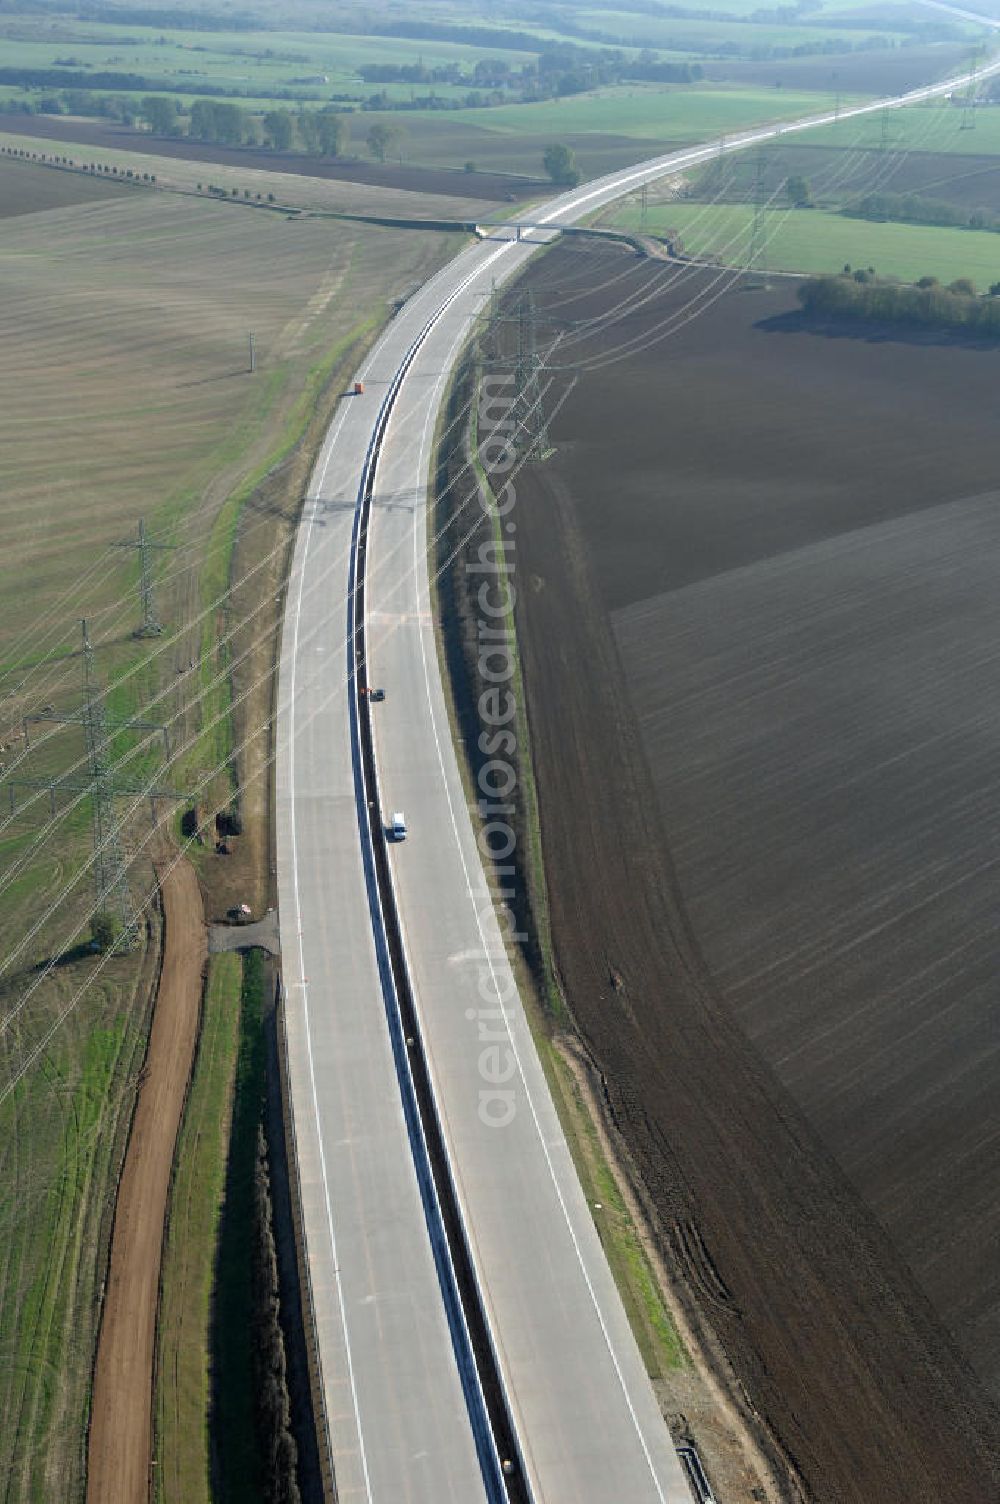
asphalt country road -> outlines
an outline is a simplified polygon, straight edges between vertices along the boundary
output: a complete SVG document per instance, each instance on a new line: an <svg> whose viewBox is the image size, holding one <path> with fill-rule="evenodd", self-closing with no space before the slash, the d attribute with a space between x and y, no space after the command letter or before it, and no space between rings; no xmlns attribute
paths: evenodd
<svg viewBox="0 0 1000 1504"><path fill-rule="evenodd" d="M426 510L434 425L454 361L491 286L516 274L547 231L532 230L530 240L485 240L465 251L405 304L358 375L366 393L345 400L320 455L302 517L288 591L280 668L276 784L279 896L291 1089L309 1266L330 1442L341 1501L472 1500L488 1498L460 1380L453 1332L446 1317L400 1092L365 884L354 777L346 668L351 538L363 467L386 393L393 393L377 468L368 558L369 679L388 690L374 717L383 811L405 810L412 835L392 852L395 891L425 1048L454 1180L531 1492L539 1504L687 1502L691 1495L632 1338L534 1051L489 895L451 736L433 636L426 554ZM567 225L645 182L717 156L717 142L662 157L569 192L532 217L533 224ZM503 1127L488 1127L480 1115L480 1014L496 1019L512 1061L513 1112ZM835 120L827 114L744 132L724 144L729 152ZM963 81L950 80L886 101L840 110L840 120L950 92Z"/></svg>

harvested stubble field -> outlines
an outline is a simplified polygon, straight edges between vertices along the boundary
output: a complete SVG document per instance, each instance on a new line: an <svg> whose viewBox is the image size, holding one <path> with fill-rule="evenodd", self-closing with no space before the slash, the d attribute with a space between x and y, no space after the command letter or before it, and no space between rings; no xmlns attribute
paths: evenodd
<svg viewBox="0 0 1000 1504"><path fill-rule="evenodd" d="M175 162L196 163L196 179L204 181L209 163L239 170L244 182L266 174L279 180L273 187L282 203L301 201L303 193L317 193L317 185L283 181L290 176L326 182L367 185L382 192L381 204L373 195L370 212L405 213L408 201L414 213L423 212L428 218L436 207L442 217L449 207L468 216L474 208L467 200L489 201L552 190L547 181L516 178L483 171L465 172L457 162L454 169L402 165L391 161L381 163L352 156L324 160L297 152L280 152L248 146L232 147L190 139L158 136L110 122L60 117L25 117L14 114L0 114L0 132L41 141L72 143L75 159L88 158L89 149L160 157ZM456 205L425 205L408 197L414 194L436 196L444 200L461 200ZM357 151L364 150L363 135L352 144Z"/></svg>
<svg viewBox="0 0 1000 1504"><path fill-rule="evenodd" d="M610 1105L655 1204L668 1257L811 1500L844 1504L981 1504L1000 1493L1000 1292L994 1256L1000 1222L997 972L1000 875L994 819L1000 728L994 713L999 539L993 389L1000 348L804 328L788 291L731 290L690 320L705 274L646 264L604 247L567 244L530 272L540 311L603 322L587 339L566 335L557 357L581 378L552 425L556 456L518 481L519 622L558 964L576 1021L606 1079ZM642 305L607 315L630 294Z"/></svg>
<svg viewBox="0 0 1000 1504"><path fill-rule="evenodd" d="M91 140L92 121L83 123L83 141L76 139L74 123L60 119L26 121L16 116L0 116L0 146L36 156L67 156L77 169L94 164L107 172L153 174L158 190L209 195L209 184L222 189L247 213L280 213L282 208L337 214L365 214L429 220L485 218L496 206L495 197L460 196L467 185L463 175L389 169L380 180L378 172L325 176L320 162L309 164L315 171L283 170L266 152L208 148L160 154L171 143L137 133L96 131L101 145ZM84 177L86 173L49 167L52 177ZM40 164L30 161L22 164L34 171ZM268 194L274 195L274 206L268 209Z"/></svg>
<svg viewBox="0 0 1000 1504"><path fill-rule="evenodd" d="M97 180L81 174L63 173L46 173L0 156L0 218L7 218L27 213L77 205L120 196L126 192L125 187L114 182Z"/></svg>
<svg viewBox="0 0 1000 1504"><path fill-rule="evenodd" d="M0 515L4 545L0 568L0 774L50 774L82 756L80 728L34 727L32 758L22 762L21 716L47 705L71 712L79 706L83 679L77 616L89 617L101 683L135 667L135 679L113 690L109 702L117 713L136 713L159 687L170 686L152 718L173 723L175 749L228 703L224 685L199 704L201 689L227 658L215 652L215 634L236 625L224 607L191 631L191 616L227 586L236 515L229 498L261 477L298 437L334 370L370 333L393 300L432 272L455 245L453 237L247 212L204 200L105 186L108 197L0 220ZM103 962L75 944L91 907L92 883L81 867L89 849L90 813L85 804L36 845L49 812L47 800L10 818L5 787L0 812L0 1410L0 1499L80 1498L91 1364L114 1190L143 1054L156 955L156 925L141 954ZM163 638L142 645L130 636L137 619L135 560L109 545L131 534L142 512L155 536L178 545L158 563L158 611L168 628ZM229 791L229 728L226 722L162 777L176 788L222 764L219 781ZM68 179L50 169L11 164L25 207L51 188L57 204ZM264 507L243 530L254 558L265 558L277 520ZM258 371L247 374L247 333L254 329ZM130 850L149 833L141 819L127 829ZM266 570L268 603L280 570ZM238 611L259 604L244 593Z"/></svg>

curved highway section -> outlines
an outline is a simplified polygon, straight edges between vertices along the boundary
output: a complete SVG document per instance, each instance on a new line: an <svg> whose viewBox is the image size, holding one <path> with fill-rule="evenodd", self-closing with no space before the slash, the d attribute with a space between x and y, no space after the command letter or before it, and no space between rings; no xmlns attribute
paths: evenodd
<svg viewBox="0 0 1000 1504"><path fill-rule="evenodd" d="M508 239L474 244L428 283L398 312L358 376L366 391L343 401L317 462L300 523L287 593L280 668L276 776L278 878L290 1084L310 1285L330 1446L340 1504L461 1504L524 1498L539 1504L689 1504L690 1491L642 1364L573 1166L524 1017L481 862L449 726L430 609L426 509L435 423L454 362L491 285L517 273L536 244ZM711 143L654 160L565 194L531 219L556 230L651 179L709 160L721 147ZM492 1127L480 1112L484 1048L500 1042L511 1067L509 1121ZM724 143L728 152L834 120L827 114L744 133ZM840 119L953 91L953 80L840 113ZM395 809L406 812L410 838L386 848L380 828ZM384 705L358 699L365 678L388 692Z"/></svg>

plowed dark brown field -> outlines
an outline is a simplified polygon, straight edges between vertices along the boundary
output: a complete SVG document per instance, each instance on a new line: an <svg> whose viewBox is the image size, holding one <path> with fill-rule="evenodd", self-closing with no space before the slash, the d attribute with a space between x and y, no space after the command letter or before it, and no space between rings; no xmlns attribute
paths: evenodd
<svg viewBox="0 0 1000 1504"><path fill-rule="evenodd" d="M836 339L786 320L790 290L710 292L706 276L627 259L609 248L571 245L548 254L531 274L539 305L574 321L619 311L592 334L567 333L556 357L581 376L552 427L557 456L518 479L519 618L559 969L579 1026L607 1080L611 1104L658 1210L675 1269L684 1270L747 1391L813 1498L823 1504L981 1504L1000 1496L1000 1290L993 1256L1000 1224L1000 1024L994 979L1000 967L1000 839L997 835L1000 522L994 397L1000 350L905 342L876 331Z"/></svg>

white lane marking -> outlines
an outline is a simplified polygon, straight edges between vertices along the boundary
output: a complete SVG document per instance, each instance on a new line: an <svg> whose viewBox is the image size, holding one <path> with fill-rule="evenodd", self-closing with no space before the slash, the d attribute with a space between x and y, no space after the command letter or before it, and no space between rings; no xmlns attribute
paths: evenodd
<svg viewBox="0 0 1000 1504"><path fill-rule="evenodd" d="M508 1036L550 1174L600 1326L659 1497L665 1500L599 1305L553 1165L505 1012ZM725 145L726 151L735 151L785 133L798 132L875 112L882 108L897 108L948 92L962 81L952 79L889 99L850 107L836 115L829 113L740 135ZM705 159L718 149L716 144L657 159L655 163L614 177L550 209L538 222L558 228L553 222L561 214L573 213L600 196L617 197L628 185ZM307 1048L329 1231L337 1276L338 1295L359 1446L368 1498L372 1497L353 1368L342 1286L340 1281L325 1155L319 1125L319 1111L308 1003L308 986L303 976ZM291 678L290 790L292 805L293 884L297 925L301 925L295 801L295 691L300 618L310 534L306 535L295 610ZM461 843L450 791L445 778L445 793L468 892L499 999L496 973L483 930ZM517 242L506 242L465 278L431 316L426 332L470 283ZM431 702L424 633L419 633L432 728L440 768L444 776L443 753ZM321 489L347 410L327 439L327 451L316 490ZM366 374L394 329L391 322L364 364ZM416 300L454 266L445 266L414 296ZM417 517L414 513L414 567L419 565ZM421 469L430 415L436 415L437 406L429 409L421 445ZM1000 69L999 60L981 71L984 78ZM304 968L302 932L299 927L300 975ZM439 392L450 365L435 384L434 393ZM468 319L452 347L453 351L464 336Z"/></svg>
<svg viewBox="0 0 1000 1504"><path fill-rule="evenodd" d="M508 1014L501 991L494 961L494 947L487 942L480 912L461 841L454 805L444 765L444 757L432 700L425 632L419 631L427 704L442 783L448 804L450 820L468 894L476 919L477 927L509 1041L548 1171L600 1329L657 1495L662 1504L668 1504L637 1414L573 1225L524 1069L523 1062L512 1032ZM424 568L420 567L420 520L426 520L425 511L414 512L413 535L414 578L420 588L426 573L426 549L423 554ZM450 371L455 351L466 336L468 324L466 319L448 351L448 357L432 391L432 399L438 398ZM422 432L417 474L423 476L430 422L438 411L439 401L431 400Z"/></svg>
<svg viewBox="0 0 1000 1504"><path fill-rule="evenodd" d="M294 615L290 687L290 740L289 745L293 889L307 1049L311 1094L318 1141L324 1198L341 1322L344 1339L347 1369L366 1496L370 1504L372 1500L371 1484L354 1370L350 1337L341 1278L326 1159L321 1126L311 1029L308 981L304 972L304 951L299 880L296 793L296 689L301 611L308 556L313 531L310 527L305 536ZM344 421L345 413L332 431L316 490L322 489L335 443Z"/></svg>

